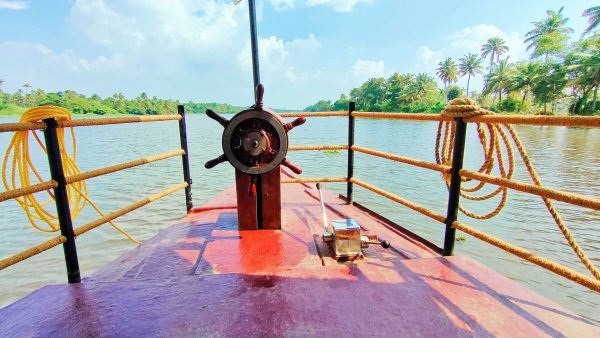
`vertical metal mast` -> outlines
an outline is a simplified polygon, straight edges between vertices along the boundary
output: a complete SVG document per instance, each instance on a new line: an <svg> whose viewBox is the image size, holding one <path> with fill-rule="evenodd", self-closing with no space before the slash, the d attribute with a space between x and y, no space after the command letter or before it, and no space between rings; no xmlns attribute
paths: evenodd
<svg viewBox="0 0 600 338"><path fill-rule="evenodd" d="M258 49L257 32L256 21L255 4L255 0L248 0L249 8L250 29L251 39L252 58L253 70L254 87L255 97L256 101L256 88L260 82L259 62Z"/></svg>

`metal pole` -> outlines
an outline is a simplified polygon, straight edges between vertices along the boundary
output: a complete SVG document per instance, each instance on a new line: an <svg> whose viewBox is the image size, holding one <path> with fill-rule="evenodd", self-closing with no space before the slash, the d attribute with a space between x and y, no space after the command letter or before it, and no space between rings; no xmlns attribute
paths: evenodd
<svg viewBox="0 0 600 338"><path fill-rule="evenodd" d="M65 179L56 128L57 124L54 118L44 119L47 128L44 131L45 142L51 177L59 184L54 190L54 194L61 234L62 236L66 237L66 241L63 246L67 271L68 283L79 283L81 280L74 234L67 192Z"/></svg>
<svg viewBox="0 0 600 338"><path fill-rule="evenodd" d="M253 68L254 90L255 92L257 87L260 82L259 61L258 49L257 32L256 20L255 5L255 0L248 0L249 9L250 29L251 38L252 60ZM255 93L255 102L256 100L256 91Z"/></svg>
<svg viewBox="0 0 600 338"><path fill-rule="evenodd" d="M354 152L351 147L354 145L355 123L355 119L352 113L355 109L355 102L349 102L348 127L348 166L347 170L348 172L347 176L348 180L347 185L347 203L352 205L353 199L353 183L349 180L353 177L354 163Z"/></svg>
<svg viewBox="0 0 600 338"><path fill-rule="evenodd" d="M183 155L182 153L182 162L184 181L188 183L188 185L185 189L186 204L186 208L188 212L192 209L193 205L192 198L192 192L191 190L192 180L190 176L189 155L187 141L186 125L185 116L185 109L183 105L178 105L178 114L182 117L179 121L179 130L181 149L185 150Z"/></svg>
<svg viewBox="0 0 600 338"><path fill-rule="evenodd" d="M443 255L445 256L449 256L453 255L455 240L456 229L452 227L453 222L457 220L459 204L461 183L461 179L459 171L462 169L463 163L467 123L461 118L456 118L456 124L455 137L452 158L452 163L448 203L447 210L445 236L444 240Z"/></svg>

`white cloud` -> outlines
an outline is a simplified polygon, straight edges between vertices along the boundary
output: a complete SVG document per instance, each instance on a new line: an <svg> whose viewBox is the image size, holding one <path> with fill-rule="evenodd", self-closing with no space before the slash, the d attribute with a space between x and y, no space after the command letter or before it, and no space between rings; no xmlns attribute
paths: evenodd
<svg viewBox="0 0 600 338"><path fill-rule="evenodd" d="M259 38L258 44L260 61L259 64L262 68L272 69L281 67L289 53L286 49L283 40L275 36L271 36L267 38ZM248 42L244 48L238 53L238 61L242 71L251 72L252 66L250 43Z"/></svg>
<svg viewBox="0 0 600 338"><path fill-rule="evenodd" d="M301 50L305 52L311 52L316 50L320 48L321 44L319 40L315 36L312 32L307 38L298 38L293 40L286 44L290 49L294 49Z"/></svg>
<svg viewBox="0 0 600 338"><path fill-rule="evenodd" d="M239 27L244 18L242 6L234 6L232 2L209 0L174 0L170 1L150 0L146 1L126 0L117 2L104 0L77 0L71 10L69 20L76 28L96 43L123 53L147 56L170 54L180 54L191 55L196 59L217 59L231 47L238 43L241 31Z"/></svg>
<svg viewBox="0 0 600 338"><path fill-rule="evenodd" d="M82 76L86 78L111 75L116 71L121 71L125 65L120 55L107 56L101 55L91 59L79 56L71 50L66 50L59 52L53 50L45 45L39 44L15 42L5 42L0 44L0 64L12 71L4 72L3 77L7 84L14 87L26 82L32 83L34 87L39 87L48 90L62 90L70 88L81 89L90 83L81 83Z"/></svg>
<svg viewBox="0 0 600 338"><path fill-rule="evenodd" d="M288 67L285 72L284 75L286 79L293 83L305 83L319 79L323 73L319 70L312 72L298 72L292 67Z"/></svg>
<svg viewBox="0 0 600 338"><path fill-rule="evenodd" d="M448 35L445 40L449 41L449 49L454 50L464 50L465 52L480 53L481 47L490 37L498 36L504 40L509 48L508 54L511 55L512 59L521 59L525 53L525 46L523 42L523 36L517 32L506 33L497 27L492 25L484 24L474 26L465 28Z"/></svg>
<svg viewBox="0 0 600 338"><path fill-rule="evenodd" d="M308 38L297 38L288 42L275 36L271 36L267 38L259 37L259 47L260 65L261 69L273 73L279 73L284 72L284 76L291 81L308 81L315 78L315 74L320 74L320 72L301 72L295 71L293 66L288 66L294 64L294 60L290 60L298 57L315 52L320 48L321 44L314 34L309 34ZM241 68L244 72L251 72L251 57L250 44L248 41L243 49L238 54L238 61Z"/></svg>
<svg viewBox="0 0 600 338"><path fill-rule="evenodd" d="M307 0L306 2L307 6L319 6L319 5L331 7L334 11L341 12L351 12L356 4L361 3L370 3L372 0Z"/></svg>
<svg viewBox="0 0 600 338"><path fill-rule="evenodd" d="M357 77L365 80L371 78L377 77L381 77L385 76L384 67L384 61L374 61L358 59L352 66L353 74Z"/></svg>
<svg viewBox="0 0 600 338"><path fill-rule="evenodd" d="M16 1L4 0L0 0L0 9L19 10L27 9L29 6L28 2L24 1Z"/></svg>
<svg viewBox="0 0 600 338"><path fill-rule="evenodd" d="M294 8L295 6L295 0L269 0L269 1L276 11L280 11Z"/></svg>

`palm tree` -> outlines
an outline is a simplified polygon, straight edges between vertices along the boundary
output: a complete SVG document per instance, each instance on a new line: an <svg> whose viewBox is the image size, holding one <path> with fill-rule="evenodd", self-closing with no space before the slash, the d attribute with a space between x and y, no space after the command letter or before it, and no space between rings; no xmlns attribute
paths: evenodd
<svg viewBox="0 0 600 338"><path fill-rule="evenodd" d="M538 74L540 68L540 64L536 62L517 62L511 72L509 91L521 91L522 95L521 104L523 105L531 89L531 85L535 80L536 75Z"/></svg>
<svg viewBox="0 0 600 338"><path fill-rule="evenodd" d="M494 67L490 73L486 76L484 89L482 94L497 93L499 98L499 103L503 102L502 101L502 92L508 89L510 85L510 66L508 62L508 58L500 60Z"/></svg>
<svg viewBox="0 0 600 338"><path fill-rule="evenodd" d="M459 59L459 75L463 76L466 75L468 76L466 91L466 96L469 97L469 91L470 77L482 72L482 68L481 64L483 60L479 58L477 54L469 53L463 57Z"/></svg>
<svg viewBox="0 0 600 338"><path fill-rule="evenodd" d="M595 112L598 96L598 90L600 86L600 40L593 38L578 41L575 48L567 55L566 62L566 69L569 70L574 71L575 77L573 82L580 84L593 90L592 105L591 109Z"/></svg>
<svg viewBox="0 0 600 338"><path fill-rule="evenodd" d="M444 92L446 92L447 86L457 81L457 74L458 70L456 64L452 58L448 57L443 61L438 64L438 68L436 69L436 73L441 80L443 81L444 85Z"/></svg>
<svg viewBox="0 0 600 338"><path fill-rule="evenodd" d="M29 83L26 83L21 87L25 88L25 97L28 93L28 89L32 87L31 86Z"/></svg>
<svg viewBox="0 0 600 338"><path fill-rule="evenodd" d="M509 49L505 42L501 37L495 36L496 37L489 38L486 43L482 46L481 50L482 54L482 59L485 59L489 54L490 58L489 72L491 72L495 57L499 61L500 56L506 53Z"/></svg>
<svg viewBox="0 0 600 338"><path fill-rule="evenodd" d="M424 73L420 73L416 75L415 82L415 86L418 98L418 100L423 100L427 94L427 92L433 88L438 88L436 87L434 78L429 75L429 74Z"/></svg>
<svg viewBox="0 0 600 338"><path fill-rule="evenodd" d="M526 50L533 48L536 50L540 47L540 43L544 37L551 33L558 33L564 35L574 32L571 28L565 26L568 21L568 18L563 17L562 12L564 7L561 7L558 12L551 10L546 10L546 19L534 22L532 22L534 28L526 34L526 38L523 43L529 44ZM547 62L548 52L545 52L545 59Z"/></svg>
<svg viewBox="0 0 600 338"><path fill-rule="evenodd" d="M600 23L600 6L597 6L586 9L581 16L588 17L588 21L589 25L584 31L582 35L582 36L587 34L589 33L597 27Z"/></svg>

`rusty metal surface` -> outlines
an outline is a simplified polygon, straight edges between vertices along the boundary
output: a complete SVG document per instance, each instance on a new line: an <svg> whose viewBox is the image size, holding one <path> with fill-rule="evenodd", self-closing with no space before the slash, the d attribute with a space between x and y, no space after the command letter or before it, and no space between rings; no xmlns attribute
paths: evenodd
<svg viewBox="0 0 600 338"><path fill-rule="evenodd" d="M78 285L55 285L45 287L0 311L0 336L167 336L171 337L204 336L282 337L297 336L444 336L600 336L600 330L592 324L490 269L467 258L459 257L440 257L430 249L398 234L381 220L353 207L326 191L327 211L329 218L355 218L365 230L392 242L393 251L376 246L368 248L363 259L342 263L326 257L331 254L319 238L322 228L319 202L314 197L316 190L307 185L285 185L282 191L283 230L238 231L237 212L230 207L235 203L235 188L229 189L141 246L122 256Z"/></svg>

